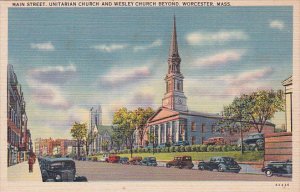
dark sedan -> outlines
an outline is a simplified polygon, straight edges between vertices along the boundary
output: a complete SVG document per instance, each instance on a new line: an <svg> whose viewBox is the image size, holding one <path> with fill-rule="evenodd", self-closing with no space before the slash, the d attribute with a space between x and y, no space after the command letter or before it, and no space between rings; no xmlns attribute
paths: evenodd
<svg viewBox="0 0 300 192"><path fill-rule="evenodd" d="M215 169L220 172L232 172L239 173L241 169L241 168L238 164L233 158L229 157L212 157L209 162L201 161L199 162L198 167L199 170L208 170L212 171Z"/></svg>
<svg viewBox="0 0 300 192"><path fill-rule="evenodd" d="M157 162L155 157L146 157L141 161L141 165L152 166L157 166Z"/></svg>

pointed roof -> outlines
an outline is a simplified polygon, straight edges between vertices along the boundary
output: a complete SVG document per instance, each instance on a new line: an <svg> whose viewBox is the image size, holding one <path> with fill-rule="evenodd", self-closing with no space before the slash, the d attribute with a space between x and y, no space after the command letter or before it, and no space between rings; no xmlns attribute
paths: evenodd
<svg viewBox="0 0 300 192"><path fill-rule="evenodd" d="M159 120L174 116L181 114L177 111L172 110L162 107L160 107L155 113L153 116L148 119L148 123L154 122Z"/></svg>
<svg viewBox="0 0 300 192"><path fill-rule="evenodd" d="M179 57L178 48L177 39L176 24L176 18L174 14L173 23L173 29L171 42L169 52L169 57Z"/></svg>

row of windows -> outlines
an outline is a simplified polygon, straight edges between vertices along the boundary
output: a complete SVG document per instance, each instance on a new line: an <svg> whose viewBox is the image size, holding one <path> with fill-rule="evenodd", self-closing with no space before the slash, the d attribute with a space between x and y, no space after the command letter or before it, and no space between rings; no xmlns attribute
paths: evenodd
<svg viewBox="0 0 300 192"><path fill-rule="evenodd" d="M206 131L206 125L207 124L203 123L201 125L201 131L200 129L201 133L207 132ZM191 131L197 131L196 124L197 123L193 122L191 124ZM213 133L217 132L215 125L211 125L211 127L210 132Z"/></svg>
<svg viewBox="0 0 300 192"><path fill-rule="evenodd" d="M11 144L15 146L19 144L20 137L13 131L12 132L11 128L8 128L7 135L7 141L11 143Z"/></svg>

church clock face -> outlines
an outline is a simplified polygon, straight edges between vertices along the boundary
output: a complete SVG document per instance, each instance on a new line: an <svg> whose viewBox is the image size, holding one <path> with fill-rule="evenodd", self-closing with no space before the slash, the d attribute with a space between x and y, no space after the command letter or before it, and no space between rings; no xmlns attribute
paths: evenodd
<svg viewBox="0 0 300 192"><path fill-rule="evenodd" d="M180 104L182 104L182 101L180 97L178 100L179 105Z"/></svg>

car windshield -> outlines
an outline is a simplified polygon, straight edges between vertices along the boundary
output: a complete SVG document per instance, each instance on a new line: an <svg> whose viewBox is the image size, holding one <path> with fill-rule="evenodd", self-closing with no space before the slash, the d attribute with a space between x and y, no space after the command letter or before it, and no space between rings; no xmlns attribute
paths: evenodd
<svg viewBox="0 0 300 192"><path fill-rule="evenodd" d="M150 156L149 161L156 161L156 158L155 157L151 157Z"/></svg>
<svg viewBox="0 0 300 192"><path fill-rule="evenodd" d="M65 169L69 170L74 169L74 163L70 161L71 162L55 162L50 165L50 169L55 170L61 169Z"/></svg>
<svg viewBox="0 0 300 192"><path fill-rule="evenodd" d="M174 157L174 160L181 160L183 158L181 157Z"/></svg>
<svg viewBox="0 0 300 192"><path fill-rule="evenodd" d="M225 162L234 162L234 159L229 157L225 157L223 158Z"/></svg>

